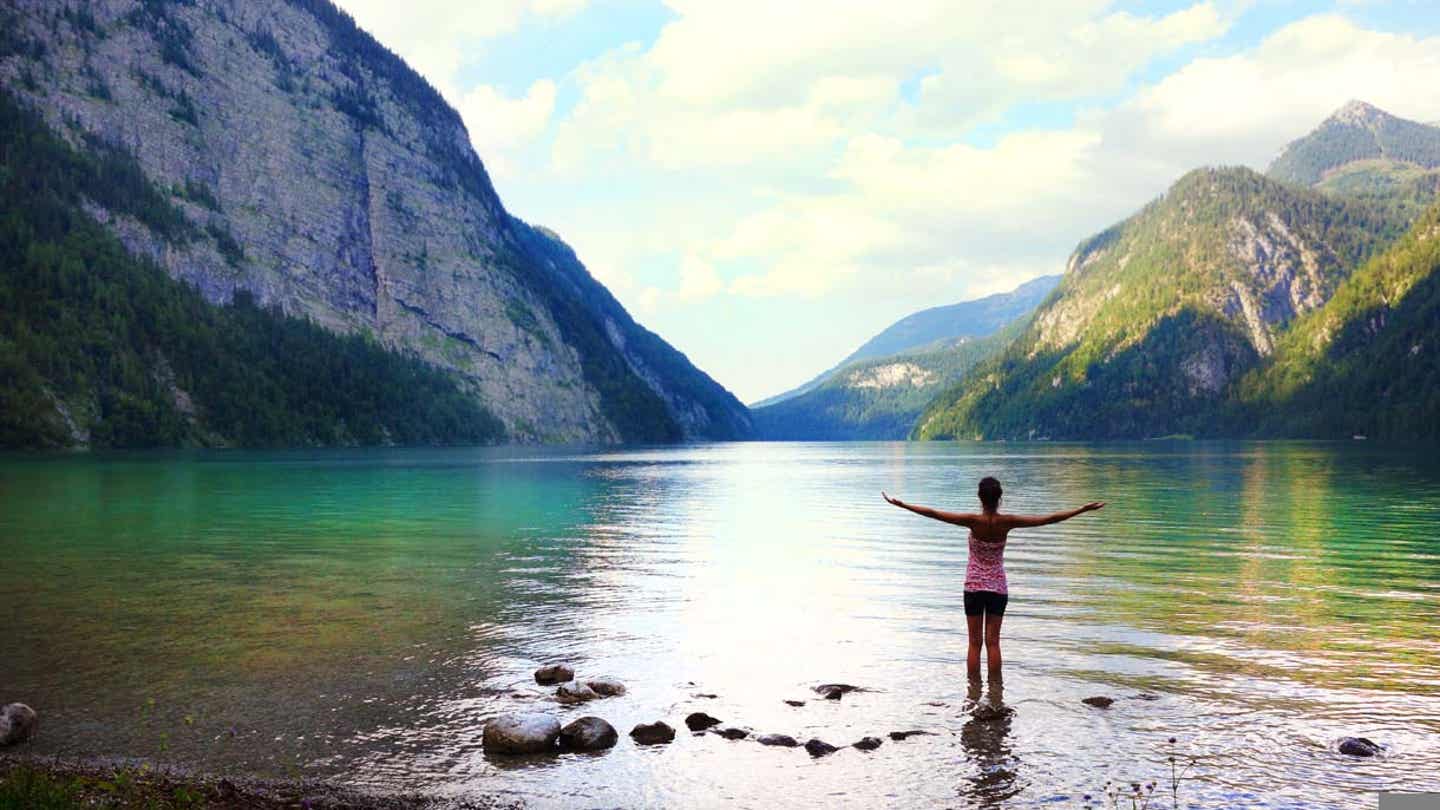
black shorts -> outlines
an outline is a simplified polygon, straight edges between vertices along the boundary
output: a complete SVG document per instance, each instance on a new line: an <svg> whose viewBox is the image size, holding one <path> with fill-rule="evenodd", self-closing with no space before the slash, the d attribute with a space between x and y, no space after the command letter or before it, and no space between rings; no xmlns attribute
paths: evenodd
<svg viewBox="0 0 1440 810"><path fill-rule="evenodd" d="M968 616L974 616L989 614L1003 616L1008 600L1008 594L1002 594L990 591L975 591L965 590L963 594L964 613Z"/></svg>

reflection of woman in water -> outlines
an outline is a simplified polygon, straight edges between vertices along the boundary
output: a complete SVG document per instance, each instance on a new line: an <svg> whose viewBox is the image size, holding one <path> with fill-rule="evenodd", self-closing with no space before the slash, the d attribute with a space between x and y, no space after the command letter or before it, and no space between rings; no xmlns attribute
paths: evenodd
<svg viewBox="0 0 1440 810"><path fill-rule="evenodd" d="M1002 559L1010 530L1054 524L1103 507L1103 502L1092 502L1076 509L1043 516L1027 516L1003 514L998 511L1002 493L1000 482L991 476L979 481L978 494L982 507L982 513L951 513L905 503L882 492L887 502L929 518L969 528L969 557L965 579L963 596L969 641L967 671L970 678L980 678L980 646L983 637L990 679L1000 678L1002 661L999 639L1001 625L1008 600L1008 588Z"/></svg>

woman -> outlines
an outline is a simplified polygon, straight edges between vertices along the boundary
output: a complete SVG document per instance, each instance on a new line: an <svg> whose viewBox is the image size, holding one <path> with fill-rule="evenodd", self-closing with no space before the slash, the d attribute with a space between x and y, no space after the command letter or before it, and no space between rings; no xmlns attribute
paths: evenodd
<svg viewBox="0 0 1440 810"><path fill-rule="evenodd" d="M969 529L969 556L964 586L963 600L967 623L969 645L967 659L968 676L973 679L980 677L980 645L983 637L990 679L1000 678L1002 661L999 640L1000 629L1008 599L1008 589L1003 563L1004 550L1009 532L1014 529L1050 525L1105 506L1104 502L1092 502L1076 509L1043 516L1024 516L999 513L1002 490L999 480L987 476L979 482L978 494L982 507L982 513L951 513L909 504L881 492L887 502L923 516Z"/></svg>

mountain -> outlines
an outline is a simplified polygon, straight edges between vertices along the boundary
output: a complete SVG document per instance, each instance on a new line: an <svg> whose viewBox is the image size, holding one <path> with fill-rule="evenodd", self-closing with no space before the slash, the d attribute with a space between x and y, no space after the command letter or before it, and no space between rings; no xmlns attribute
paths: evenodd
<svg viewBox="0 0 1440 810"><path fill-rule="evenodd" d="M886 357L922 348L938 349L940 343L963 338L972 339L990 336L1020 316L1034 309L1059 282L1061 276L1051 275L1030 280L1011 291L951 305L936 307L916 312L890 325L831 368L797 388L755 403L751 407L757 409L773 405L815 389L834 377L837 371L861 360Z"/></svg>
<svg viewBox="0 0 1440 810"><path fill-rule="evenodd" d="M955 337L885 357L858 360L845 364L807 391L774 404L752 409L756 437L764 440L823 441L903 439L909 434L917 419L935 395L957 381L976 364L994 354L1016 336L1018 329L1011 327L983 337Z"/></svg>
<svg viewBox="0 0 1440 810"><path fill-rule="evenodd" d="M1238 384L1239 422L1259 435L1343 438L1356 434L1399 439L1440 438L1440 202L1428 209L1401 240L1348 277L1325 305L1298 320L1277 345L1272 361L1246 375Z"/></svg>
<svg viewBox="0 0 1440 810"><path fill-rule="evenodd" d="M148 207L171 212L141 216L109 195L88 194L80 206L139 263L155 264L213 305L252 302L259 311L314 323L330 334L357 337L401 359L413 358L456 384L476 409L494 415L511 441L667 441L684 438L736 439L750 433L750 415L741 403L657 336L638 325L553 233L525 224L505 211L457 113L420 77L326 0L122 0L98 4L17 0L0 9L0 82L20 107L32 110L84 160L133 164L139 174L128 181L160 191ZM55 402L55 412L90 413L93 393ZM56 399L53 385L29 398Z"/></svg>
<svg viewBox="0 0 1440 810"><path fill-rule="evenodd" d="M1218 416L1227 408L1233 385L1275 353L1277 343L1294 320L1325 305L1352 270L1397 238L1410 222L1408 207L1338 196L1275 181L1244 168L1197 169L1178 180L1165 195L1125 221L1081 243L1071 257L1058 289L1038 310L1025 331L999 355L972 370L957 387L935 398L914 432L920 438L1141 438L1176 434L1223 435L1230 430Z"/></svg>
<svg viewBox="0 0 1440 810"><path fill-rule="evenodd" d="M1388 190L1392 186L1415 178L1440 167L1440 128L1396 117L1362 101L1350 101L1306 136L1290 143L1270 165L1267 174L1276 180L1348 193Z"/></svg>
<svg viewBox="0 0 1440 810"><path fill-rule="evenodd" d="M1060 276L1046 276L1029 281L1012 291L954 305L932 308L907 316L881 332L834 368L797 390L752 407L757 438L772 440L871 440L904 438L934 396L959 381L974 365L998 352L1019 334L1026 317L1057 284Z"/></svg>

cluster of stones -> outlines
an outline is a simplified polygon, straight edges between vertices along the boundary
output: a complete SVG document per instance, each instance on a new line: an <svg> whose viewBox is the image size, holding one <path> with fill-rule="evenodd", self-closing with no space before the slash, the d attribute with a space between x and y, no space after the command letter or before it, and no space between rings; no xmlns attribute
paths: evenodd
<svg viewBox="0 0 1440 810"><path fill-rule="evenodd" d="M611 724L599 717L585 716L562 726L557 718L542 713L529 712L504 714L490 720L484 728L483 742L486 752L503 755L538 754L560 751L597 751L613 747L618 741L618 733ZM550 664L535 671L536 683L558 686L555 696L559 703L571 705L607 696L623 695L626 687L616 679L606 678L577 682L573 668L564 664ZM743 740L753 737L749 729L723 725L722 721L704 712L694 712L685 717L684 724L695 735L713 734L729 740ZM813 757L826 756L841 749L816 737L803 743L787 734L761 734L754 736L754 741L765 746L792 748L803 747ZM628 734L637 745L661 745L674 742L676 729L661 720L637 725ZM840 700L846 694L866 690L846 684L823 684L813 689L826 700ZM880 737L867 736L849 746L862 751L873 751L884 743ZM899 741L932 732L918 730L890 732L890 740ZM784 700L787 705L798 707L806 705L804 700ZM698 694L694 697L715 698L713 694Z"/></svg>

